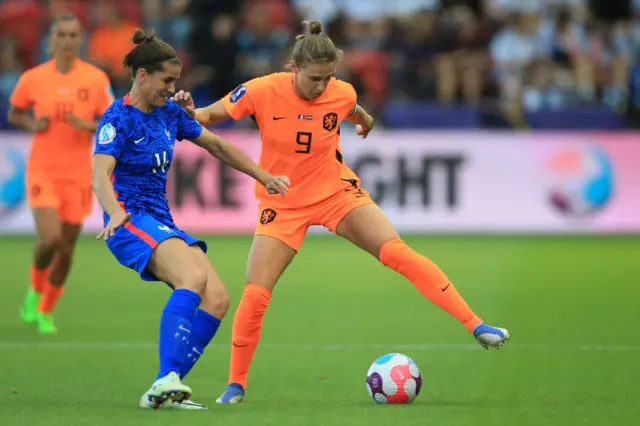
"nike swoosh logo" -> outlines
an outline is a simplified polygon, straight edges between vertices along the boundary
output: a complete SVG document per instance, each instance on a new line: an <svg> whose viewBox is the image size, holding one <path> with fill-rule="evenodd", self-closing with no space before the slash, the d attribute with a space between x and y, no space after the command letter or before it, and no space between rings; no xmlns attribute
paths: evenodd
<svg viewBox="0 0 640 426"><path fill-rule="evenodd" d="M235 343L232 343L233 346L239 348L243 348L248 346L248 344L243 345L239 345Z"/></svg>
<svg viewBox="0 0 640 426"><path fill-rule="evenodd" d="M450 281L445 287L440 290L443 292L447 290L447 288L451 285Z"/></svg>
<svg viewBox="0 0 640 426"><path fill-rule="evenodd" d="M274 116L273 119L275 121L284 119L287 117L278 117Z"/></svg>
<svg viewBox="0 0 640 426"><path fill-rule="evenodd" d="M137 140L134 140L134 143L137 144L145 139L147 137L143 137Z"/></svg>

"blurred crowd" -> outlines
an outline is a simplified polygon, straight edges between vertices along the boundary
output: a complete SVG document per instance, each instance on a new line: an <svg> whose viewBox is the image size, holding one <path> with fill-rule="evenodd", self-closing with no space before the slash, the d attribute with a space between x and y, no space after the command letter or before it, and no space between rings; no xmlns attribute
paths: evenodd
<svg viewBox="0 0 640 426"><path fill-rule="evenodd" d="M161 37L175 47L185 64L181 87L192 91L201 104L217 99L246 79L283 69L293 38L301 31L300 20L322 20L326 31L345 52L345 58L339 69L339 76L355 84L363 104L376 111L391 103L430 103L440 105L463 105L499 111L514 126L522 125L525 113L543 110L559 110L588 105L600 105L622 114L635 104L634 80L640 76L636 69L640 51L640 0L107 0L0 0L0 104L6 109L8 98L22 71L48 59L47 32L51 18L62 11L71 11L79 17L86 31L82 57L108 71L116 95L122 95L130 85L128 74L121 67L122 56L132 47L129 40L136 27L154 27Z"/></svg>

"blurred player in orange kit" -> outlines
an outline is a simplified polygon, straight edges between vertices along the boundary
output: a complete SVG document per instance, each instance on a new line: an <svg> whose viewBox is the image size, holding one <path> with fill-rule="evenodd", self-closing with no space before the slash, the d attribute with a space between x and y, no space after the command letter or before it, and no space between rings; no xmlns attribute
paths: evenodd
<svg viewBox="0 0 640 426"><path fill-rule="evenodd" d="M21 318L28 323L36 322L40 333L56 333L52 313L60 296L71 265L73 250L84 220L91 213L93 197L91 187L91 153L93 137L99 118L113 101L108 77L103 71L77 58L83 37L81 24L75 15L65 13L57 17L51 25L50 47L53 59L23 73L10 98L9 122L19 128L34 134L27 169L27 197L34 217L38 239L34 252L31 270L31 287L20 309ZM26 114L30 108L33 114Z"/></svg>
<svg viewBox="0 0 640 426"><path fill-rule="evenodd" d="M218 403L238 403L244 399L249 368L259 341L263 317L271 299L273 288L300 248L310 225L321 225L376 257L381 263L407 278L423 296L458 320L484 348L500 348L509 337L508 330L488 325L472 311L444 272L428 258L412 250L400 237L382 211L360 185L360 179L346 165L339 142L341 121L346 120L356 124L356 133L366 139L375 121L357 102L357 95L352 85L334 77L342 53L322 30L320 21L308 22L308 31L298 36L292 52L291 72L275 73L246 82L212 105L196 110L188 93L180 92L173 97L203 125L211 125L232 118L236 120L250 115L259 126L262 145L260 166L269 172L288 176L292 185L285 198L270 197L261 187L255 187L260 209L253 244L250 251L244 292L234 318L229 382Z"/></svg>

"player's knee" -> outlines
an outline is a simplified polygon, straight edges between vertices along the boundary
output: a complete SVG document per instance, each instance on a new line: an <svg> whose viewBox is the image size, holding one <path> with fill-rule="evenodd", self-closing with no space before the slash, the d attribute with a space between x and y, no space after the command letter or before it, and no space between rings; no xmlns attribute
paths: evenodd
<svg viewBox="0 0 640 426"><path fill-rule="evenodd" d="M56 262L66 265L70 265L72 260L72 253L68 251L64 251L60 249L59 248L56 252Z"/></svg>
<svg viewBox="0 0 640 426"><path fill-rule="evenodd" d="M61 242L61 233L58 231L52 231L54 230L42 233L39 237L39 244L45 248L50 250L57 249Z"/></svg>
<svg viewBox="0 0 640 426"><path fill-rule="evenodd" d="M57 252L57 256L61 257L64 260L70 262L72 258L74 249L74 245L62 242L61 241L58 245Z"/></svg>
<svg viewBox="0 0 640 426"><path fill-rule="evenodd" d="M177 289L187 289L202 295L206 287L207 279L207 274L205 269L196 265L194 265L181 274L177 279L173 280L173 286Z"/></svg>
<svg viewBox="0 0 640 426"><path fill-rule="evenodd" d="M200 308L217 318L222 319L226 314L230 305L230 298L224 286L220 286L214 290L207 288L201 302Z"/></svg>
<svg viewBox="0 0 640 426"><path fill-rule="evenodd" d="M382 245L379 251L378 258L382 264L393 269L394 269L401 263L406 260L408 253L412 252L411 248L400 238L395 238L389 240Z"/></svg>

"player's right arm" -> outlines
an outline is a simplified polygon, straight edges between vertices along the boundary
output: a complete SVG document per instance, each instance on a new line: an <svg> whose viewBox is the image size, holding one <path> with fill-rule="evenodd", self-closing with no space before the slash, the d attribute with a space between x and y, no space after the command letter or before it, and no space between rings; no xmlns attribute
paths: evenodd
<svg viewBox="0 0 640 426"><path fill-rule="evenodd" d="M196 109L194 117L199 123L206 127L215 125L228 119L231 117L225 108L221 100L220 100L209 106L208 107Z"/></svg>
<svg viewBox="0 0 640 426"><path fill-rule="evenodd" d="M96 144L94 154L92 172L92 187L102 208L110 217L110 221L96 238L104 238L105 240L114 235L116 230L130 220L131 215L124 210L116 197L111 177L121 153L125 139L125 135L118 116L108 112L101 119L96 136Z"/></svg>
<svg viewBox="0 0 640 426"><path fill-rule="evenodd" d="M37 132L47 130L49 123L49 117L41 117L37 119L32 118L28 113L28 109L33 105L33 99L32 92L33 92L32 83L33 77L31 72L27 71L20 78L10 97L10 107L7 118L9 123L18 128L30 132Z"/></svg>
<svg viewBox="0 0 640 426"><path fill-rule="evenodd" d="M251 80L239 86L220 100L204 108L195 108L193 100L188 92L180 91L171 98L182 107L191 117L196 119L200 124L206 127L217 124L231 118L237 121L243 117L256 115L257 105L261 90L265 86L263 82L264 78Z"/></svg>

